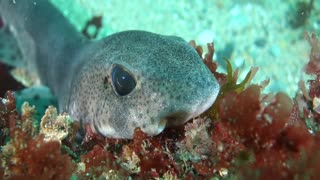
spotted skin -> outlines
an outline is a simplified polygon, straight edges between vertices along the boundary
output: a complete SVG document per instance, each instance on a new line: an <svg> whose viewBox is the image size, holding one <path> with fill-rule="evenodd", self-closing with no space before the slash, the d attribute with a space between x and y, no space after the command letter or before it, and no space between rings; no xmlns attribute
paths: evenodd
<svg viewBox="0 0 320 180"><path fill-rule="evenodd" d="M21 31L29 37L17 36L24 53L29 51L21 45L34 44L33 50L35 53L34 60L30 60L30 67L35 67L43 83L47 85L57 97L61 111L66 111L75 119L80 121L82 125L89 124L94 131L107 137L122 138L132 138L134 129L139 127L146 133L151 136L159 134L165 127L179 125L200 114L210 107L215 100L219 90L219 86L216 79L204 64L195 50L185 41L178 37L161 35L143 31L126 31L114 34L98 41L90 41L83 38L53 6L46 1L36 1L37 6L24 0L21 6L32 10L16 13L20 6L18 2L13 5L8 1L0 0L0 12L8 23L13 19L12 27L17 32ZM119 65L127 69L135 80L136 86L130 93L124 96L118 96L112 81L112 70L115 65ZM39 21L21 21L22 17L39 17ZM46 27L55 28L55 32L51 30L41 31L33 29L35 27ZM63 40L56 36L64 36ZM24 42L32 39L32 43ZM45 46L39 47L38 43ZM60 25L59 29L54 25ZM40 18L48 18L49 15L49 20ZM50 44L50 49L47 44Z"/></svg>

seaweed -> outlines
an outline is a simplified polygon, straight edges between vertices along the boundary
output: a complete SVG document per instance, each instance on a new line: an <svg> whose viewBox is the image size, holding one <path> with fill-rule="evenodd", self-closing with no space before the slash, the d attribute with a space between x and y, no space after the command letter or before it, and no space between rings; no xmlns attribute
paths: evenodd
<svg viewBox="0 0 320 180"><path fill-rule="evenodd" d="M204 114L204 115L209 117L212 119L217 119L217 107L220 102L221 97L223 97L227 92L234 91L238 93L244 90L245 88L250 82L258 70L258 68L256 67L252 67L248 73L246 75L244 80L239 83L238 84L239 68L234 71L230 62L228 59L225 59L226 65L227 74L218 73L216 70L218 65L213 59L213 54L215 53L214 49L214 45L213 43L209 43L207 44L208 52L205 56L204 55L203 61L214 75L217 79L220 85L220 90L217 98L213 106L207 110ZM196 50L202 59L202 56L203 50L201 46L197 46L195 42L191 41L190 43ZM268 79L266 81L262 83L261 88L265 87L268 83Z"/></svg>
<svg viewBox="0 0 320 180"><path fill-rule="evenodd" d="M305 31L304 36L310 44L311 48L310 56L308 64L305 67L305 71L308 75L309 74L317 75L317 73L320 73L320 43L315 33L312 33L311 36L311 38Z"/></svg>
<svg viewBox="0 0 320 180"><path fill-rule="evenodd" d="M3 177L13 179L26 178L55 179L66 179L71 177L75 167L70 158L67 154L61 154L61 144L57 141L45 141L45 136L38 133L38 129L33 125L33 116L35 112L35 108L30 106L26 103L23 107L22 114L18 114L15 108L15 100L12 92L8 92L5 99L0 99L5 107L0 111L2 124L0 132L7 132L2 134L2 138L9 137L10 139L6 144L2 146L1 157L2 159Z"/></svg>

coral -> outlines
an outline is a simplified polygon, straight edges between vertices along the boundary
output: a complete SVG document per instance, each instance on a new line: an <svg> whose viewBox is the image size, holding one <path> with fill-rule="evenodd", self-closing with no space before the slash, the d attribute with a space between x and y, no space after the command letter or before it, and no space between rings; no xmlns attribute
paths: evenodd
<svg viewBox="0 0 320 180"><path fill-rule="evenodd" d="M178 177L174 174L173 174L169 171L165 173L162 178L154 178L157 180L163 179L166 180L178 180Z"/></svg>
<svg viewBox="0 0 320 180"><path fill-rule="evenodd" d="M207 129L208 128L210 124L210 120L209 119L197 118L198 119L194 119L192 123L187 123L185 126L185 138L182 142L178 142L177 145L179 148L178 154L181 153L179 156L185 161L190 160L193 162L198 162L202 160L208 159L208 155L209 155L212 149L212 143L213 143L210 138L210 136Z"/></svg>
<svg viewBox="0 0 320 180"><path fill-rule="evenodd" d="M122 149L121 163L121 167L123 168L132 174L137 174L141 172L140 165L140 159L137 155L129 146L125 145L124 145Z"/></svg>
<svg viewBox="0 0 320 180"><path fill-rule="evenodd" d="M46 142L47 141L60 141L64 139L69 135L70 135L74 136L76 132L73 132L73 126L72 128L73 121L69 115L65 113L58 115L57 110L57 109L51 106L49 106L46 111L44 116L42 117L41 122L41 130L40 132L44 134Z"/></svg>

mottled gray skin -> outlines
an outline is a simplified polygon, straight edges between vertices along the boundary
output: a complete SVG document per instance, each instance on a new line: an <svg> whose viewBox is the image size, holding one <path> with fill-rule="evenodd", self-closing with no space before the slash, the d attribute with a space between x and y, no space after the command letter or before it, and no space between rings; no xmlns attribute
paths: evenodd
<svg viewBox="0 0 320 180"><path fill-rule="evenodd" d="M132 138L134 129L139 127L150 136L159 134L166 126L179 125L200 114L212 105L215 100L219 90L219 86L215 78L204 64L195 50L185 41L179 37L167 36L141 31L127 31L114 34L99 41L90 41L82 37L56 9L45 0L17 0L14 5L11 0L0 0L0 13L11 27L18 40L24 57L30 66L29 69L36 70L42 82L50 88L58 99L60 110L69 112L73 118L80 121L82 125L89 123L94 131L107 137L122 138ZM126 96L119 96L115 91L111 81L111 72L115 63L121 65L130 71L137 83L135 89Z"/></svg>

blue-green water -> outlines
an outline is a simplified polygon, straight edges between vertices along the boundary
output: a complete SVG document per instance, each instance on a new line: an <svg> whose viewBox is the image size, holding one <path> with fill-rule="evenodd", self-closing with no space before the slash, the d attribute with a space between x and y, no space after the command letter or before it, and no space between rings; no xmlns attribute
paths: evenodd
<svg viewBox="0 0 320 180"><path fill-rule="evenodd" d="M284 1L280 0L271 1L257 0L228 0L224 1L220 0L207 1L203 0L198 0L186 1L180 0L174 1L152 0L111 0L107 1L103 0L75 0L71 1L57 0L51 0L71 21L80 30L91 17L96 16L103 16L103 27L98 36L98 39L118 31L133 29L145 30L168 35L177 35L182 37L186 40L195 40L200 44L204 45L209 42L214 41L216 50L216 60L221 63L220 70L224 72L223 58L230 59L234 67L240 68L242 73L242 79L251 66L258 66L260 70L254 79L257 83L267 78L271 78L271 82L266 89L268 91L285 91L293 97L298 88L297 84L299 80L305 78L302 72L303 65L307 63L310 48L303 36L303 32L316 32L319 36L320 30L320 1L314 1L311 13L301 25L296 25L308 13L307 9L297 2L304 2L307 7L311 1L307 0L303 1L291 0ZM301 7L303 11L298 11Z"/></svg>

